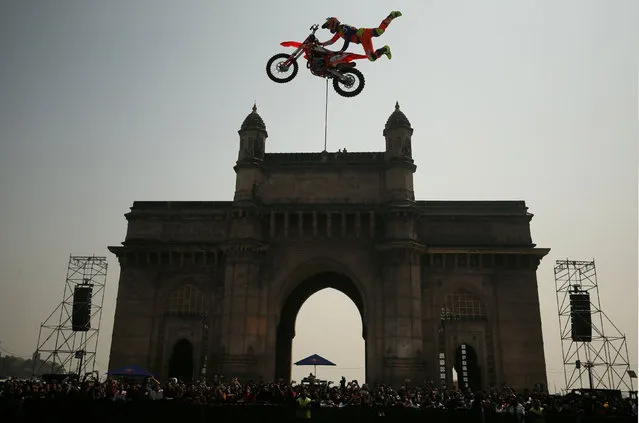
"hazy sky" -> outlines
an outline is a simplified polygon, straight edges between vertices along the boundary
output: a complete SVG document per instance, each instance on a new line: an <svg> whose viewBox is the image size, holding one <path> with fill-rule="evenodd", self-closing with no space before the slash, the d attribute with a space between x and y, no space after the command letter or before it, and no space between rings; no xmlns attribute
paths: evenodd
<svg viewBox="0 0 639 423"><path fill-rule="evenodd" d="M397 100L414 126L415 189L418 199L473 200L525 200L535 216L532 222L533 241L552 250L539 269L539 289L550 387L563 385L553 268L555 259L596 259L603 310L628 337L632 366L637 364L637 208L639 3L633 0L431 1L357 1L191 1L139 0L38 2L19 0L0 4L0 349L28 357L35 348L39 326L61 300L69 255L108 255L110 264L97 367L106 370L119 272L118 263L105 247L123 241L127 225L123 215L135 200L232 200L239 127L255 101L269 131L267 152L320 151L323 145L324 80L311 76L303 66L294 82L279 86L265 76L265 63L272 54L288 50L278 45L283 40L303 40L310 25L333 15L354 26L376 26L392 9L404 12L375 43L391 45L394 59L358 64L368 80L362 95L348 100L329 92L328 150L371 151L384 149L383 126ZM341 365L342 369L322 370L319 376L363 378L363 344L357 308L343 295L324 290L305 303L298 318L293 360L318 352ZM294 369L295 379L310 369Z"/></svg>

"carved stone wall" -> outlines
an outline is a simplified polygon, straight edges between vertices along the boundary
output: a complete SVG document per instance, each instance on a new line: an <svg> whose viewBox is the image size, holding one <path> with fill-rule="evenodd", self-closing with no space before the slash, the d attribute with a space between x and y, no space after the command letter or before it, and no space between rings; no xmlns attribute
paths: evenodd
<svg viewBox="0 0 639 423"><path fill-rule="evenodd" d="M539 260L547 251L525 245L529 216L501 218L493 212L473 210L473 216L461 205L455 218L448 217L448 229L434 225L442 208L419 204L414 213L403 212L400 226L396 213L384 213L384 209L353 205L314 206L292 205L263 208L241 217L223 204L211 203L199 207L212 215L189 218L189 208L180 211L175 202L170 213L156 204L148 210L140 202L129 215L131 234L141 234L136 225L148 228L151 213L166 213L156 235L128 236L124 247L112 247L119 257L122 268L111 363L141 362L165 376L172 347L181 337L190 341L198 351L194 358L195 367L202 365L205 352L210 372L268 377L274 373L275 347L280 308L293 288L314 273L330 270L350 275L365 299L364 316L367 335L366 361L368 379L401 381L408 376L439 380L439 352L446 351L448 357L461 340L476 348L485 387L505 383L524 386L546 382L535 276ZM485 321L454 321L447 326L445 341L440 341L442 296L454 289L466 289L480 297L488 312ZM202 316L167 313L166 302L170 294L186 284L196 286L207 296L207 333L203 333ZM194 235L190 229L179 230L178 215L183 219L184 229L208 224L217 229L208 232L232 234L245 239L254 231L230 231L231 224L257 228L261 241L240 251L230 237L217 242ZM409 247L379 247L380 239L411 238L410 219L417 219L419 242ZM509 246L493 234L501 227L508 228L516 224L522 228L515 245ZM441 233L456 233L457 242L443 240ZM504 347L503 342L518 341L518 347ZM476 242L472 234L484 234L482 242ZM522 371L521 360L529 363Z"/></svg>
<svg viewBox="0 0 639 423"><path fill-rule="evenodd" d="M341 290L355 302L362 316L367 381L400 384L406 379L439 381L442 371L448 384L450 365L446 360L461 341L477 351L483 389L504 382L518 389L546 381L536 276L537 266L548 250L535 247L530 234L531 215L523 201L415 201L413 183L412 128L397 104L384 129L386 152L266 153L266 126L254 107L241 126L234 201L135 202L127 215L128 229L124 243L108 248L117 255L121 269L109 367L139 364L167 378L169 360L176 343L183 339L193 346L193 376L217 374L267 380L285 376L290 367L294 318L304 300L318 290L329 286ZM467 291L486 312L478 318L442 319L441 309L448 295Z"/></svg>
<svg viewBox="0 0 639 423"><path fill-rule="evenodd" d="M266 177L257 190L256 197L263 201L271 204L286 203L325 204L373 204L380 202L380 192L384 186L384 170L379 167L384 157L378 153L304 153L292 154L272 153L267 155L263 168ZM317 160L309 167L308 160ZM276 166L269 165L277 159ZM332 187L328 191L325 187Z"/></svg>
<svg viewBox="0 0 639 423"><path fill-rule="evenodd" d="M530 230L531 215L527 213L527 207L521 202L470 202L427 201L429 202L420 202L424 211L418 223L419 238L425 240L430 244L441 246L533 246Z"/></svg>

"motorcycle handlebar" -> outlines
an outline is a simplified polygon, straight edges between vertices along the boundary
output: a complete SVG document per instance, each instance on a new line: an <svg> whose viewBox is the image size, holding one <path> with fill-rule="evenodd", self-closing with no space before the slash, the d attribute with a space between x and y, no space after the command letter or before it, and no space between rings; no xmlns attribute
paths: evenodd
<svg viewBox="0 0 639 423"><path fill-rule="evenodd" d="M313 25L309 28L314 34L318 29L319 27L319 24L315 24Z"/></svg>

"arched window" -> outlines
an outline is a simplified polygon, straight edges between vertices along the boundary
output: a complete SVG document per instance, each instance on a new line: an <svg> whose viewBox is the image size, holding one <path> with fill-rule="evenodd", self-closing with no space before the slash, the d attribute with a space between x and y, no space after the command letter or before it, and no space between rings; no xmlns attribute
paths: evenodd
<svg viewBox="0 0 639 423"><path fill-rule="evenodd" d="M483 320L487 318L486 308L482 301L470 292L462 289L446 295L444 304L441 310L441 320Z"/></svg>
<svg viewBox="0 0 639 423"><path fill-rule="evenodd" d="M180 287L171 293L167 306L167 312L171 314L188 314L192 315L201 314L207 309L207 298L196 286L186 284Z"/></svg>

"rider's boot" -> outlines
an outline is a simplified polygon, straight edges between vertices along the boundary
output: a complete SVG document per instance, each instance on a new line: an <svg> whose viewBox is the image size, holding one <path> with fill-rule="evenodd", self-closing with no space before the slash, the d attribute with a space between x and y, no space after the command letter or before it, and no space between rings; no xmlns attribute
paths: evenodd
<svg viewBox="0 0 639 423"><path fill-rule="evenodd" d="M388 45L386 45L376 51L376 53L380 56L384 54L386 55L389 60L393 57L392 56L390 48Z"/></svg>

